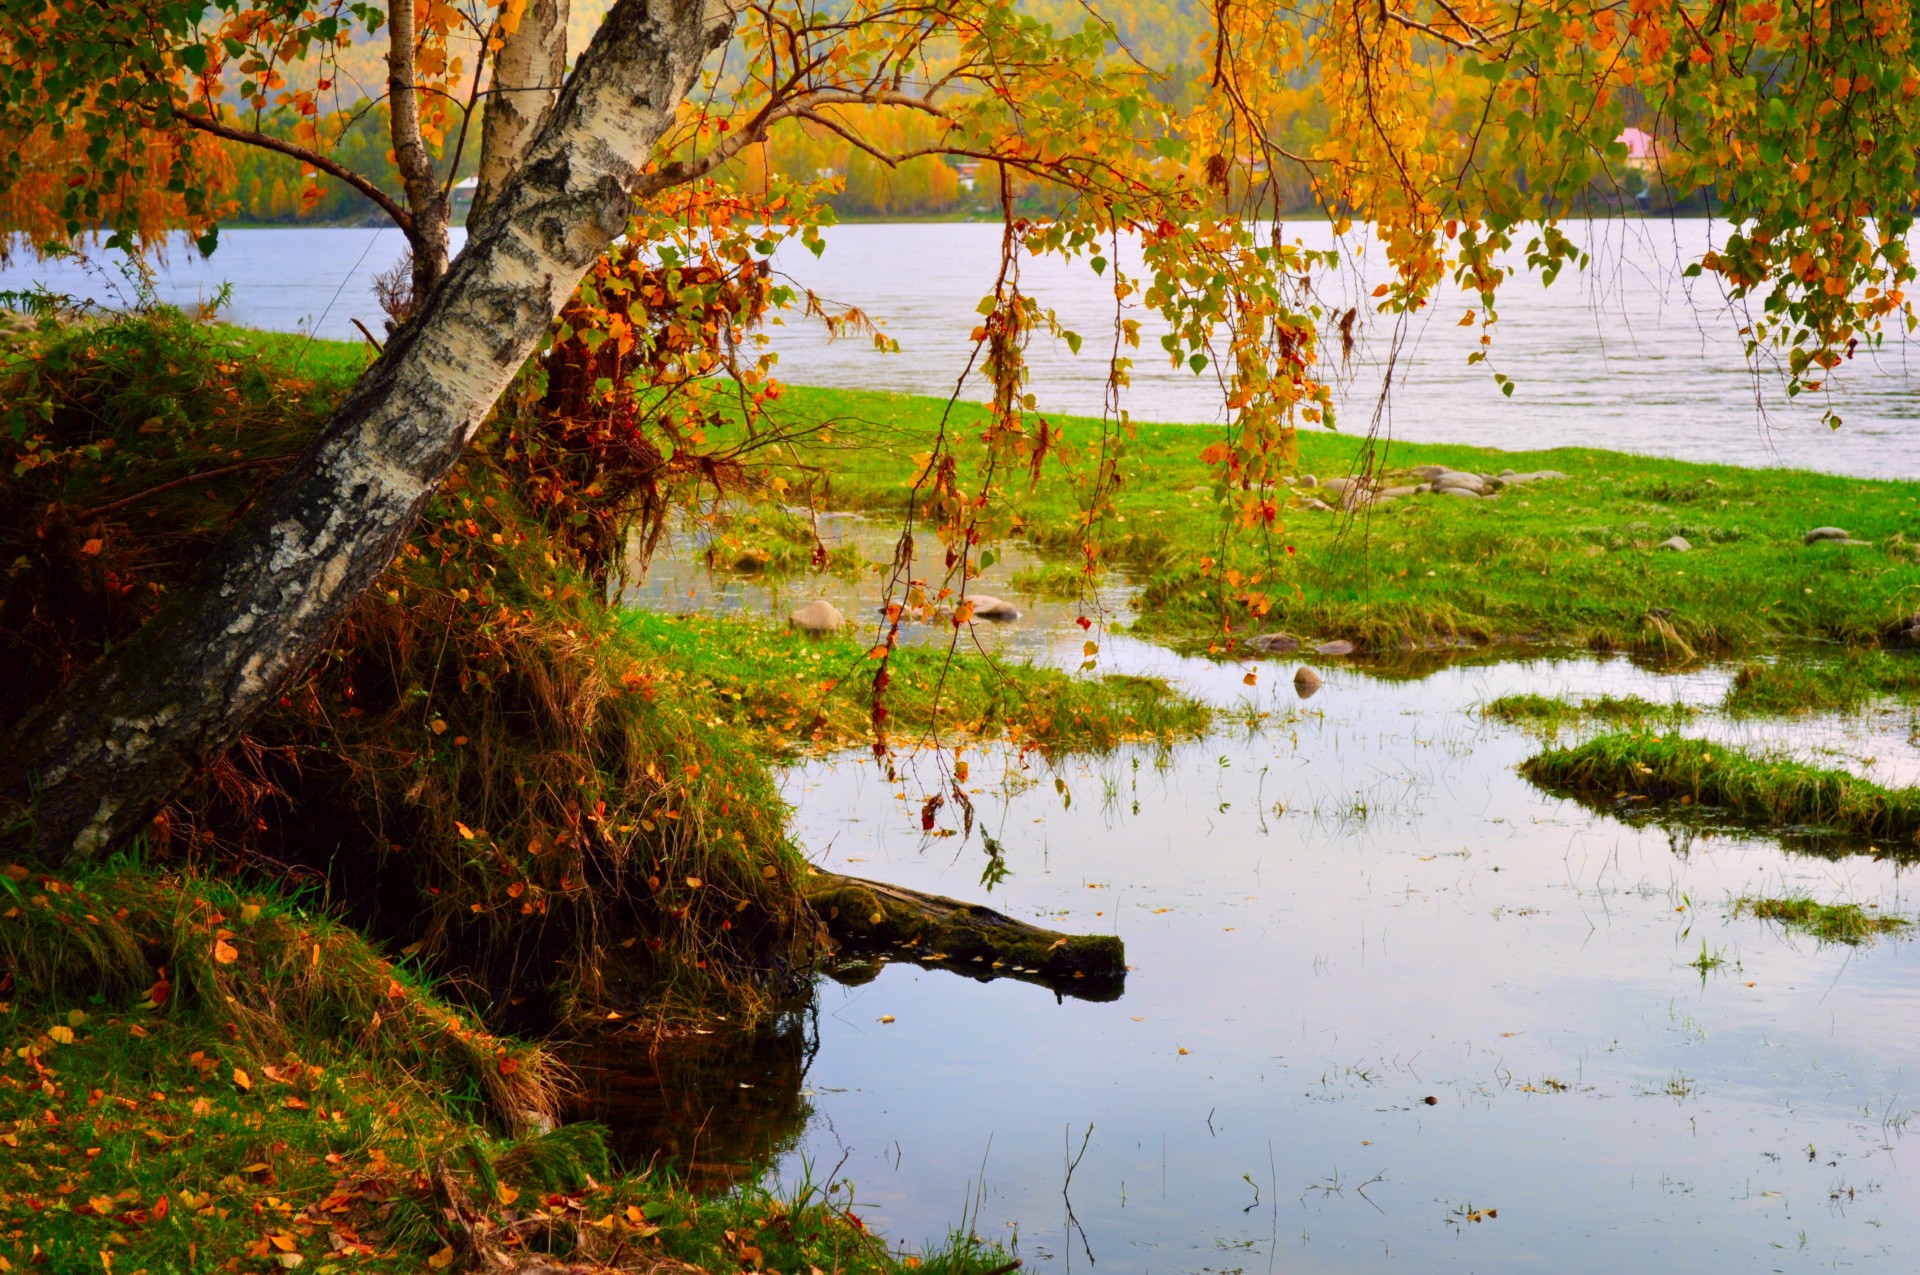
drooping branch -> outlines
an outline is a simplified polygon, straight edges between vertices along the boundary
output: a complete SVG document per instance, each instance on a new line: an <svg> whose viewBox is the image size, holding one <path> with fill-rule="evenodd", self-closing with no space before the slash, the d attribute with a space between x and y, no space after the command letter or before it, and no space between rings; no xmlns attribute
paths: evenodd
<svg viewBox="0 0 1920 1275"><path fill-rule="evenodd" d="M302 671L397 553L417 518L594 260L627 226L642 171L706 58L730 32L735 11L729 0L616 0L515 177L470 229L467 248L285 477L211 553L194 585L180 591L164 611L25 721L0 750L0 792L27 817L38 853L56 859L93 856L138 832L202 761L225 747Z"/></svg>
<svg viewBox="0 0 1920 1275"><path fill-rule="evenodd" d="M181 112L174 117L189 127L231 141L283 154L349 185L381 208L411 240L414 233L414 218L376 183L321 153L286 140L253 130L232 126L203 115Z"/></svg>

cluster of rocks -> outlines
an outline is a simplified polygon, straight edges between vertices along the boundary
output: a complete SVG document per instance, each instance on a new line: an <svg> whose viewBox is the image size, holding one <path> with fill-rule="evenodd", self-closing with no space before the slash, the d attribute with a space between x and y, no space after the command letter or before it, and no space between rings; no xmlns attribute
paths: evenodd
<svg viewBox="0 0 1920 1275"><path fill-rule="evenodd" d="M1564 473L1554 470L1523 472L1508 469L1496 475L1454 470L1443 466L1426 465L1410 468L1398 482L1366 476L1332 478L1323 483L1311 474L1287 481L1307 508L1332 509L1337 506L1307 492L1323 492L1332 496L1339 507L1350 510L1368 506L1376 506L1413 495L1434 494L1467 499L1489 498L1509 487L1567 478Z"/></svg>
<svg viewBox="0 0 1920 1275"><path fill-rule="evenodd" d="M817 599L790 613L788 623L794 630L810 634L827 634L837 632L849 623L843 613L831 603L823 599ZM1012 603L992 595L971 595L972 619L1003 623L1018 620L1021 616L1020 610Z"/></svg>

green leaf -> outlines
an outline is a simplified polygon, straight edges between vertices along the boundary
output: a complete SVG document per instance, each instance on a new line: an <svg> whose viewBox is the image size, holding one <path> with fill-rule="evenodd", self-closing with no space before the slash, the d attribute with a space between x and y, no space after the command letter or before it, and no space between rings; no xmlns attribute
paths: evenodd
<svg viewBox="0 0 1920 1275"><path fill-rule="evenodd" d="M1077 356L1082 346L1082 337L1075 332L1063 330L1061 336L1073 354Z"/></svg>

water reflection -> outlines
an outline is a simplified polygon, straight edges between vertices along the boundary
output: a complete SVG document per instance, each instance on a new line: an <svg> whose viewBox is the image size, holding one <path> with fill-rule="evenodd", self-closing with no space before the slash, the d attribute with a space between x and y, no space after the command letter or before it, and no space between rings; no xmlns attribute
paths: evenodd
<svg viewBox="0 0 1920 1275"><path fill-rule="evenodd" d="M593 1119L607 1126L615 1161L633 1169L660 1161L675 1167L695 1189L712 1193L758 1178L779 1157L796 1148L813 1109L803 1095L805 1072L818 1045L806 1014L794 1013L758 1030L693 1029L660 1036L634 1031L610 1033L569 1050L566 1060L582 1081L572 1116Z"/></svg>

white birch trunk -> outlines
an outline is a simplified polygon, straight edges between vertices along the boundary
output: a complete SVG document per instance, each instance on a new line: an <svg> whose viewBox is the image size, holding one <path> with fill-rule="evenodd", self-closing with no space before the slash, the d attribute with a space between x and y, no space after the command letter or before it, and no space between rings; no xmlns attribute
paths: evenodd
<svg viewBox="0 0 1920 1275"><path fill-rule="evenodd" d="M486 102L476 189L469 216L478 217L518 169L527 150L552 109L565 70L569 0L528 0L516 30L507 36L495 58L493 75Z"/></svg>

